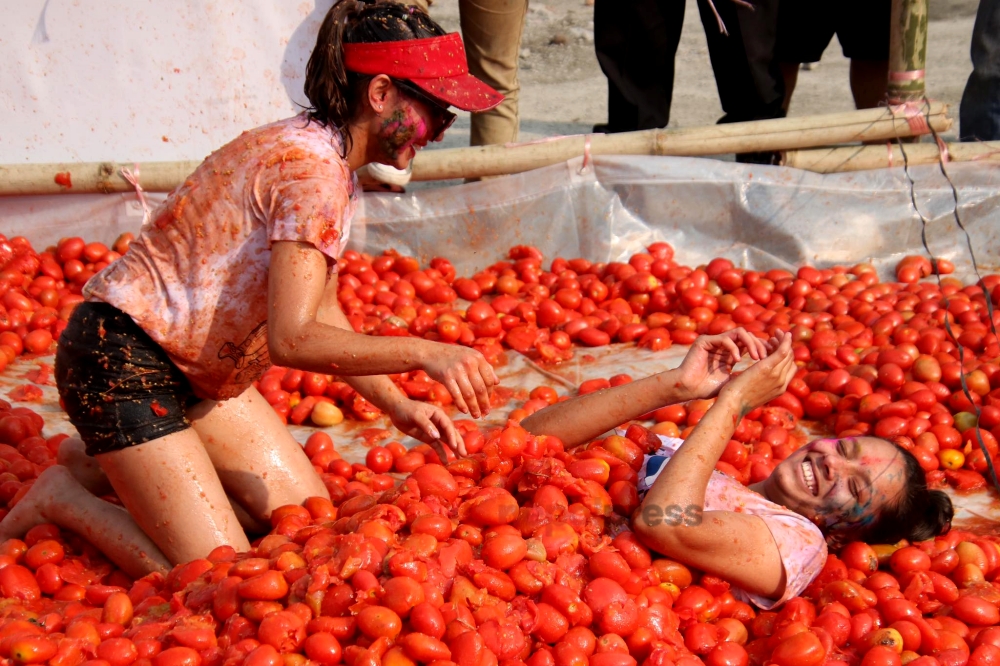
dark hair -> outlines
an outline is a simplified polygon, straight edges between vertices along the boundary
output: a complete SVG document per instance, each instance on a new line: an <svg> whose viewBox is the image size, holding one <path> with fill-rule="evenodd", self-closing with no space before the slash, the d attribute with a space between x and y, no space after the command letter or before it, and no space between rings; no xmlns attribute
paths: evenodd
<svg viewBox="0 0 1000 666"><path fill-rule="evenodd" d="M304 91L311 105L306 111L310 119L340 131L344 141L343 150L345 154L350 150L350 136L346 125L359 114L371 76L349 72L344 68L343 43L367 43L427 38L446 34L442 28L421 10L385 0L366 2L354 0L340 0L334 4L328 12L319 30L316 43L307 65Z"/></svg>
<svg viewBox="0 0 1000 666"><path fill-rule="evenodd" d="M883 507L872 524L853 534L852 538L871 543L894 543L902 539L913 541L923 541L940 535L948 531L954 512L950 497L944 491L928 489L924 471L913 454L888 440L883 440L895 446L901 453L904 461L906 478L905 490L901 498L893 504Z"/></svg>

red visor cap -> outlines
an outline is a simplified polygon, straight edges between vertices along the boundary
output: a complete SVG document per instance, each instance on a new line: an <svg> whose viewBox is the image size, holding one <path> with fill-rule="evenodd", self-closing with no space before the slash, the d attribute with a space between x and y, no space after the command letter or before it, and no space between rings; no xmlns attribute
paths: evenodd
<svg viewBox="0 0 1000 666"><path fill-rule="evenodd" d="M409 81L436 99L465 111L478 112L486 111L499 105L504 100L504 96L469 73L464 46L458 32L437 37L389 42L359 43L349 43L343 45L345 68L349 71L373 76L380 74Z"/></svg>

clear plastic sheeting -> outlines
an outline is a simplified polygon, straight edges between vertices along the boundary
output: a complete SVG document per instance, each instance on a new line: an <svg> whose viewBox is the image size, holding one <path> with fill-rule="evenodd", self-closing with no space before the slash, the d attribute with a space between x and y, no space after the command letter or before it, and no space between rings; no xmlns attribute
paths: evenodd
<svg viewBox="0 0 1000 666"><path fill-rule="evenodd" d="M510 245L533 244L549 258L582 256L595 261L623 260L654 241L667 241L676 248L679 261L693 266L722 255L747 268L795 267L805 263L823 266L871 261L888 277L900 256L923 253L920 220L912 205L909 181L901 169L823 175L787 168L736 164L704 159L627 156L596 158L594 167L581 170L582 160L475 184L403 195L366 195L352 231L352 243L370 252L391 247L426 258L439 255L451 258L460 272L470 272L495 262ZM974 164L951 164L946 168L957 189L960 219L968 231L982 269L996 270L1000 256L1000 168ZM954 261L960 272L970 273L971 266L965 238L954 219L955 202L952 188L936 166L912 168L916 204L929 222L926 236L934 255Z"/></svg>
<svg viewBox="0 0 1000 666"><path fill-rule="evenodd" d="M583 256L594 261L622 260L656 240L674 244L680 262L693 266L722 255L747 268L795 267L804 263L824 266L871 261L888 277L900 256L923 253L920 218L912 205L910 183L902 168L825 175L781 167L744 165L699 158L603 156L584 169L580 159L530 172L465 185L423 190L409 194L364 194L351 231L351 247L373 253L390 247L426 259L446 255L461 273L469 274L500 260L511 245L530 244L539 247L547 258ZM956 192L959 214L983 271L997 270L1000 263L1000 167L964 162L946 165L955 193L937 165L912 168L914 200L928 222L926 236L934 255L954 261L962 277L972 276L968 245L954 217ZM71 234L109 243L122 231L138 231L143 213L134 194L0 198L0 215L6 235L24 235L43 247ZM153 206L164 196L151 195Z"/></svg>

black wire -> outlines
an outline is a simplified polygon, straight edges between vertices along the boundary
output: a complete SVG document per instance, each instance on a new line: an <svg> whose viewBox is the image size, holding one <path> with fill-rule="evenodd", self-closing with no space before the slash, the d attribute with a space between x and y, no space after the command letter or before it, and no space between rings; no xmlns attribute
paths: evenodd
<svg viewBox="0 0 1000 666"><path fill-rule="evenodd" d="M959 377L963 393L975 411L977 420L975 431L977 442L984 455L994 489L1000 492L1000 483L991 456L982 437L979 422L981 415L981 408L974 402L966 380L964 366L965 350L951 327L948 308L950 302L948 296L943 296L943 302L945 330L955 345L959 353L959 362L962 367ZM971 237L960 218L958 191L945 168L942 156L939 160L939 168L951 187L954 202L953 215L959 227L965 235L974 273L978 279L978 283L985 296L990 327L995 337L1000 342L994 321L990 294L979 271L971 241ZM938 268L938 261L929 247L926 233L928 220L920 211L915 198L915 182L910 172L905 149L897 134L896 140L902 154L904 171L909 184L911 203L921 222L921 241L925 251L931 259L939 288L942 286L940 272ZM930 124L929 111L929 100L924 97L924 117L936 142L941 145L940 137Z"/></svg>

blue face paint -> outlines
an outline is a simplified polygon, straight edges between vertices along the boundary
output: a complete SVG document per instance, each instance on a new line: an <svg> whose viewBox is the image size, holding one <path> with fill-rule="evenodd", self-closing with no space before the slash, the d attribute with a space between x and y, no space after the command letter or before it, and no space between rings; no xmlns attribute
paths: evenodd
<svg viewBox="0 0 1000 666"><path fill-rule="evenodd" d="M903 471L895 469L900 456L899 452L895 451L893 457L882 471L872 479L865 490L868 495L863 502L853 498L827 514L823 517L828 531L865 528L873 524L877 517L877 511L874 505L876 494L875 489L881 481L889 488L903 479ZM892 500L890 497L884 497L880 506Z"/></svg>

